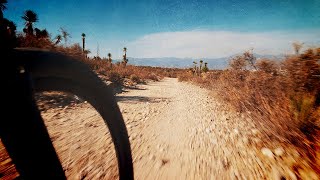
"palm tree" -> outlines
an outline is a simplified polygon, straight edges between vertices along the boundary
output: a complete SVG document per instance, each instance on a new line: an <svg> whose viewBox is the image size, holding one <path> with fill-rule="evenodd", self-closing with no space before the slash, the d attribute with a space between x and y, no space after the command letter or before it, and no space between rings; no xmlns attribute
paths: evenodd
<svg viewBox="0 0 320 180"><path fill-rule="evenodd" d="M204 60L200 60L200 65L199 74L201 74L202 67L203 61Z"/></svg>
<svg viewBox="0 0 320 180"><path fill-rule="evenodd" d="M128 63L128 59L126 59L125 58L124 63L125 68L127 63Z"/></svg>
<svg viewBox="0 0 320 180"><path fill-rule="evenodd" d="M34 36L33 35L33 23L37 22L38 20L37 14L31 10L27 10L24 12L24 16L22 16L22 20L23 18L26 22L25 23L26 26L23 31L28 35Z"/></svg>
<svg viewBox="0 0 320 180"><path fill-rule="evenodd" d="M108 61L111 65L112 60L112 58L111 60L112 54L110 53L107 54L108 58Z"/></svg>
<svg viewBox="0 0 320 180"><path fill-rule="evenodd" d="M0 0L0 19L3 19L3 11L6 9L8 8L6 8L7 0Z"/></svg>
<svg viewBox="0 0 320 180"><path fill-rule="evenodd" d="M83 46L82 47L84 53L85 50L85 40L86 34L84 33L81 34L82 38L82 44Z"/></svg>
<svg viewBox="0 0 320 180"><path fill-rule="evenodd" d="M124 47L123 50L126 56L127 49L128 48Z"/></svg>
<svg viewBox="0 0 320 180"><path fill-rule="evenodd" d="M197 72L197 62L193 61L194 67L194 74L198 73Z"/></svg>
<svg viewBox="0 0 320 180"><path fill-rule="evenodd" d="M128 61L128 59L126 57L127 48L125 46L123 49L124 52L122 64L123 63L125 67Z"/></svg>

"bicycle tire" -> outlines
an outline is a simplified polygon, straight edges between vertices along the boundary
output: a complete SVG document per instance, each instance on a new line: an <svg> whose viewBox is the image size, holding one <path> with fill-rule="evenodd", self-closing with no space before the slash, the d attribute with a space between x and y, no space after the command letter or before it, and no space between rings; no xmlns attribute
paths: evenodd
<svg viewBox="0 0 320 180"><path fill-rule="evenodd" d="M119 177L121 179L133 179L133 168L130 144L126 127L123 118L113 94L112 89L105 84L87 65L80 61L59 53L35 49L15 49L14 55L13 59L19 60L18 64L25 69L22 70L31 74L33 85L35 92L48 91L59 91L68 92L76 95L89 102L94 107L104 120L110 132L115 148L118 163Z"/></svg>

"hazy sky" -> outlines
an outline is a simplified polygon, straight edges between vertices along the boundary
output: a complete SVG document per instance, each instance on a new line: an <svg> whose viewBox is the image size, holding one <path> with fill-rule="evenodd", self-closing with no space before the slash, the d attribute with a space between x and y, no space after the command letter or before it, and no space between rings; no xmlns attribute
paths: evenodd
<svg viewBox="0 0 320 180"><path fill-rule="evenodd" d="M99 43L100 55L105 57L108 52L112 53L114 58L121 57L123 46L128 47L128 56L133 57L222 57L242 52L247 49L254 48L255 53L270 54L291 53L291 42L298 41L303 42L308 46L320 45L320 0L258 0L254 1L234 0L213 0L209 1L199 0L93 0L58 0L54 1L32 0L8 0L8 8L3 15L17 24L19 32L23 28L24 22L21 18L24 10L31 9L38 14L39 20L34 27L45 28L51 33L52 38L58 34L60 26L67 30L72 36L71 41L81 43L81 33L84 32L87 36L87 47L95 56Z"/></svg>

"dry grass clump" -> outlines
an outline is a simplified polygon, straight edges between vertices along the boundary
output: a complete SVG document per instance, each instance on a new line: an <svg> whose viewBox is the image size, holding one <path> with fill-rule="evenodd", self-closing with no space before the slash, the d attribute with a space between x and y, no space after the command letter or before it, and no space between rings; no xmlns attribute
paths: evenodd
<svg viewBox="0 0 320 180"><path fill-rule="evenodd" d="M98 61L94 60L86 60L85 62L89 64L92 69L99 74L104 76L106 80L108 80L118 84L123 84L125 80L128 81L128 80L133 84L144 83L149 80L157 81L163 78L165 76L163 76L159 73L152 71L152 68L148 68L129 65L124 66L115 64L109 65L111 64L107 62L102 60Z"/></svg>

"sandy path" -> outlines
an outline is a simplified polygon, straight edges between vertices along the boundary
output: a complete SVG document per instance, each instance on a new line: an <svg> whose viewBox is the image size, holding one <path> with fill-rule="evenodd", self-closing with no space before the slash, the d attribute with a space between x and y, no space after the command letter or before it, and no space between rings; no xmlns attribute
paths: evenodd
<svg viewBox="0 0 320 180"><path fill-rule="evenodd" d="M267 146L261 142L262 135L254 126L251 120L239 114L233 113L213 98L208 91L197 86L180 82L176 79L167 78L159 82L153 82L146 85L141 85L117 95L118 102L129 132L134 163L135 179L265 179L297 179L296 175L292 169L292 165L298 162L303 165L303 162L296 151L287 149L284 145L278 144L269 147L262 153L261 148ZM112 179L117 178L117 170L114 151L112 151L112 143L108 131L99 115L86 102L73 105L64 105L49 109L42 112L63 166L69 179ZM317 179L313 172L307 172L300 176L301 179ZM274 148L278 148L277 153Z"/></svg>

